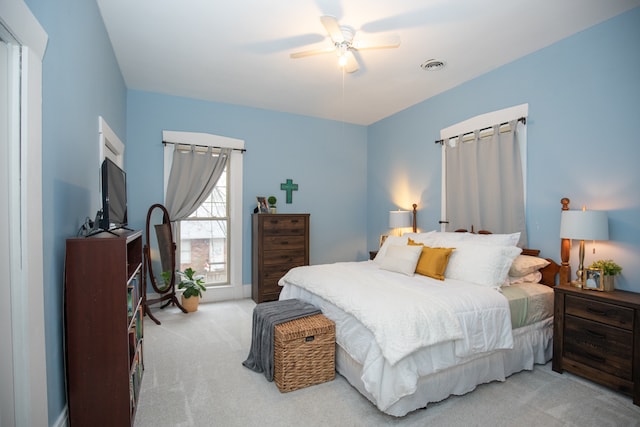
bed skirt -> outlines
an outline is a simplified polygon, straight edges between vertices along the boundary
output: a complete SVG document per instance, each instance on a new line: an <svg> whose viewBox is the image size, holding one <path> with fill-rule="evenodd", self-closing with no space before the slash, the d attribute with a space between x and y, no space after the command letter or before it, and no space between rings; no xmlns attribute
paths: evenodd
<svg viewBox="0 0 640 427"><path fill-rule="evenodd" d="M415 393L402 397L383 412L393 416L401 417L414 410L426 407L428 403L441 401L451 395L463 395L475 389L477 385L497 381L503 381L512 374L524 370L532 370L535 364L545 364L552 358L553 318L549 318L534 324L517 329L513 331L514 349L496 351L482 355L463 364L451 367L420 378ZM350 384L377 406L375 400L366 390L361 380L362 374L362 365L357 362L337 344L336 349L336 370L348 380Z"/></svg>

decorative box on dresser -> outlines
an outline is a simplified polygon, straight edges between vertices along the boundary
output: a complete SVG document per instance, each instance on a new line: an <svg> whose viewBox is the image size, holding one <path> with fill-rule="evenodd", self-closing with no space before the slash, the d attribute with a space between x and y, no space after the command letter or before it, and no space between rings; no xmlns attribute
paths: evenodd
<svg viewBox="0 0 640 427"><path fill-rule="evenodd" d="M640 294L618 290L603 292L584 290L566 285L562 285L555 288L553 355L552 366L554 371L561 373L565 370L631 396L635 405L640 405Z"/></svg>
<svg viewBox="0 0 640 427"><path fill-rule="evenodd" d="M133 426L143 371L143 318L141 269L142 265L142 232L122 229L111 232L103 232L90 237L67 239L66 244L65 275L65 330L67 390L69 419L70 426L94 426L107 424L111 426Z"/></svg>
<svg viewBox="0 0 640 427"><path fill-rule="evenodd" d="M278 284L279 279L291 268L309 264L309 224L310 214L276 214L258 213L252 215L252 298L257 303L278 300L281 288Z"/></svg>

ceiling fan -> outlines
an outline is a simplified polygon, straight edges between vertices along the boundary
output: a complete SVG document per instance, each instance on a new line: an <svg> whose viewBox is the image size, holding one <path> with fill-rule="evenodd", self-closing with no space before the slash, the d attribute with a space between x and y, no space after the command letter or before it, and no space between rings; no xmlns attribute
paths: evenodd
<svg viewBox="0 0 640 427"><path fill-rule="evenodd" d="M332 16L327 15L320 18L321 22L325 28L333 44L329 47L298 52L290 54L292 59L301 58L313 55L330 53L335 52L338 57L338 64L345 69L346 72L353 73L359 69L359 64L353 52L368 49L397 48L400 44L400 39L398 35L393 35L382 37L376 37L375 40L362 40L356 37L356 32L353 28L346 26L340 26L336 18Z"/></svg>

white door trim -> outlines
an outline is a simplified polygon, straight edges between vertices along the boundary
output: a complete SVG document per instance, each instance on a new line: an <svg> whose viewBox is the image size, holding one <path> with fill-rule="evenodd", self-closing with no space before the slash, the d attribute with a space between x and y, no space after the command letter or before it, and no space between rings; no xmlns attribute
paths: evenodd
<svg viewBox="0 0 640 427"><path fill-rule="evenodd" d="M21 159L19 175L18 206L12 210L18 215L21 226L10 239L19 243L11 249L20 255L11 260L11 269L18 272L17 277L11 276L11 325L14 339L13 343L14 383L0 385L2 392L14 393L15 426L49 425L48 413L44 309L42 216L42 62L48 39L47 34L26 5L23 0L5 0L0 3L0 20L22 47L19 136L10 141L14 148L19 150Z"/></svg>

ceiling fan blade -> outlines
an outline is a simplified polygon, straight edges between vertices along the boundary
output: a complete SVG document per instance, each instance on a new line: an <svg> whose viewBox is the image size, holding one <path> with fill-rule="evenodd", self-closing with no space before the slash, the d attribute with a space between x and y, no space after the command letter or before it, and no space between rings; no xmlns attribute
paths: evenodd
<svg viewBox="0 0 640 427"><path fill-rule="evenodd" d="M336 18L334 16L326 15L320 18L322 23L330 37L334 43L340 43L344 40L344 36Z"/></svg>
<svg viewBox="0 0 640 427"><path fill-rule="evenodd" d="M346 52L346 59L347 61L345 66L345 70L347 73L351 73L355 72L359 70L359 65L357 60L355 56L352 51L350 51L350 50Z"/></svg>
<svg viewBox="0 0 640 427"><path fill-rule="evenodd" d="M400 46L400 37L397 35L387 35L389 36L368 37L362 40L358 39L354 40L352 47L358 50L369 49L396 48Z"/></svg>
<svg viewBox="0 0 640 427"><path fill-rule="evenodd" d="M333 46L331 47L323 48L304 51L292 53L290 54L290 58L296 59L314 55L330 53L334 52L336 48Z"/></svg>

